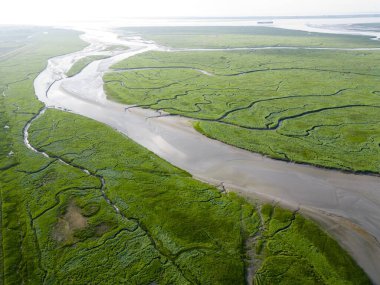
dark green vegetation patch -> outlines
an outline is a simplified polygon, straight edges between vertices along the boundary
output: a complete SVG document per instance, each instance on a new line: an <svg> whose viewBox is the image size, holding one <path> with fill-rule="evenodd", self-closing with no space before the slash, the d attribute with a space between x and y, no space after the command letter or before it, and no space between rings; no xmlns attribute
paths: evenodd
<svg viewBox="0 0 380 285"><path fill-rule="evenodd" d="M196 128L205 135L242 148L281 159L352 171L379 173L380 167L380 53L379 51L285 50L150 52L133 57L113 66L115 72L105 75L106 91L110 98L119 102L155 109L163 110L170 113L197 119Z"/></svg>
<svg viewBox="0 0 380 285"><path fill-rule="evenodd" d="M47 158L26 148L23 139L24 127L38 112L42 105L34 96L33 79L44 67L49 57L79 49L84 45L76 39L76 33L49 29L47 34L37 31L38 35L25 50L0 61L0 210L0 241L0 276L2 284L223 284L244 284L250 249L255 247L254 262L256 272L255 280L264 284L295 281L301 284L369 284L366 275L339 246L313 223L304 220L299 214L268 205L262 206L250 204L232 194L225 194L216 188L194 180L186 172L179 170L110 128L89 119L55 110L49 110L34 122L29 130L31 145L48 153L51 158Z"/></svg>

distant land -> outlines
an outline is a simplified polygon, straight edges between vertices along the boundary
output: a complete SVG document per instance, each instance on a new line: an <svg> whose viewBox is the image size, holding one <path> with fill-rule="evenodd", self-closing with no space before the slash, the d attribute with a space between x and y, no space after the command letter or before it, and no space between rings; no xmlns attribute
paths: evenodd
<svg viewBox="0 0 380 285"><path fill-rule="evenodd" d="M360 17L361 18L380 17L380 12L376 13L353 14L331 15L318 15L286 16L278 16L273 15L265 16L221 16L215 17L217 16L203 17L205 16L200 17L196 16L186 17L146 17L146 19L185 19L183 20L190 19L247 19L252 20L269 19L267 18L274 19L304 19L337 18L356 18ZM145 17L134 17L137 19L142 19ZM133 17L128 17L128 19L133 19Z"/></svg>

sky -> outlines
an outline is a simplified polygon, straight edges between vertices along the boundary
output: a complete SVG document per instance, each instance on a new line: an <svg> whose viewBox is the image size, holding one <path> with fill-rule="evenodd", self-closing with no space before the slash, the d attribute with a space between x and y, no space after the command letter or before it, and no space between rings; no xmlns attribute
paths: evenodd
<svg viewBox="0 0 380 285"><path fill-rule="evenodd" d="M91 20L108 18L123 17L129 18L134 17L186 17L195 16L199 17L250 16L279 16L326 15L368 13L380 13L380 0L213 0L137 0L133 1L127 0L106 0L100 1L92 0L1 0L0 7L1 13L0 24L53 24L66 21Z"/></svg>

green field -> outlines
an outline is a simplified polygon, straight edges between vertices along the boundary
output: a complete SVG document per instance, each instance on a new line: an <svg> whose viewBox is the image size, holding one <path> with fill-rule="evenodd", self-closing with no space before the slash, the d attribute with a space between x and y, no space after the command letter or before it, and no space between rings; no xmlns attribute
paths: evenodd
<svg viewBox="0 0 380 285"><path fill-rule="evenodd" d="M0 126L0 226L0 272L1 284L241 284L245 284L245 272L253 257L256 271L255 279L257 283L266 284L280 283L287 284L370 284L365 274L339 246L313 223L304 219L296 212L291 212L275 206L247 202L233 194L225 194L222 190L192 179L188 173L174 167L112 129L92 120L57 110L48 110L32 124L29 131L31 144L36 148L49 154L47 158L26 148L23 139L23 128L43 106L34 96L33 79L45 66L48 58L80 49L85 45L77 39L75 32L50 29L46 35L39 29L34 29L35 36L32 42L24 44L26 49L0 59Z"/></svg>
<svg viewBox="0 0 380 285"><path fill-rule="evenodd" d="M208 136L238 147L267 155L273 158L351 171L380 173L380 52L372 51L294 50L278 50L149 52L133 57L113 66L114 71L105 75L105 89L110 99L123 103L160 110L198 120L195 125L197 130Z"/></svg>
<svg viewBox="0 0 380 285"><path fill-rule="evenodd" d="M67 77L71 77L79 73L87 66L91 63L97 60L103 59L107 57L108 56L104 56L98 55L100 56L90 56L82 58L73 64L73 65L66 73Z"/></svg>
<svg viewBox="0 0 380 285"><path fill-rule="evenodd" d="M336 35L287 30L274 28L262 27L138 27L134 28L130 27L121 30L126 36L135 35L139 35L148 40L152 40L161 45L168 46L175 48L217 48L240 47L265 47L269 46L276 47L321 47L346 48L369 47L380 47L380 43L372 40L366 36Z"/></svg>
<svg viewBox="0 0 380 285"><path fill-rule="evenodd" d="M15 53L24 47L28 44L31 43L34 36L38 35L34 29L25 27L21 30L17 28L10 26L3 26L0 30L0 60L8 55L8 54Z"/></svg>

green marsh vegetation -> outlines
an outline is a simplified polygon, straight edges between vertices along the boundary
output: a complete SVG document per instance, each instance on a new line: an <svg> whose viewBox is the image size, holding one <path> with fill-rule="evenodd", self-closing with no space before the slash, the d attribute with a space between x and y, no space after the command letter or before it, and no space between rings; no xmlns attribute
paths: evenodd
<svg viewBox="0 0 380 285"><path fill-rule="evenodd" d="M106 90L110 99L127 104L162 110L172 114L196 119L195 127L199 131L208 136L235 146L267 155L273 158L351 171L380 173L380 64L380 51L303 50L282 49L280 50L151 52L138 55L113 66L115 72L105 74Z"/></svg>
<svg viewBox="0 0 380 285"><path fill-rule="evenodd" d="M79 73L87 66L91 63L97 60L103 59L107 57L108 56L104 56L98 55L100 56L88 56L80 59L76 62L73 65L66 73L67 76L70 77L74 76Z"/></svg>
<svg viewBox="0 0 380 285"><path fill-rule="evenodd" d="M47 58L81 49L85 44L78 40L76 32L48 29L48 34L37 28L32 42L25 45L25 50L18 51L0 60L0 153L0 241L0 276L2 284L150 284L154 282L160 284L244 284L247 264L247 248L253 247L257 273L254 277L257 283L270 284L279 280L285 283L295 279L299 283L322 284L368 284L369 281L363 272L341 248L312 222L304 220L299 214L270 205L251 204L231 193L225 194L222 190L192 179L188 173L174 167L112 129L89 119L56 110L48 110L32 124L29 130L29 140L34 147L49 154L50 159L26 148L23 139L24 126L44 107L34 96L33 79L45 67Z"/></svg>
<svg viewBox="0 0 380 285"><path fill-rule="evenodd" d="M111 45L107 47L104 51L124 51L129 49L129 47L122 45Z"/></svg>
<svg viewBox="0 0 380 285"><path fill-rule="evenodd" d="M6 56L16 52L20 50L24 47L33 42L33 37L38 36L40 31L37 32L35 29L31 28L24 27L23 29L16 28L11 26L2 26L0 32L0 43L1 41L0 50L0 59Z"/></svg>
<svg viewBox="0 0 380 285"><path fill-rule="evenodd" d="M335 284L339 282L367 283L366 279L349 256L330 238L312 223L305 220L297 213L269 205L252 205L232 194L222 194L220 190L192 179L190 175L172 166L113 130L88 119L50 109L44 116L33 124L31 140L36 147L75 165L86 168L106 181L106 195L117 205L124 217L110 218L104 214L92 216L87 227L78 232L83 242L74 241L77 247L58 252L62 257L57 267L71 260L74 252L77 260L87 260L89 252L92 258L88 260L96 269L65 267L75 281L83 282L83 270L89 271L103 281L112 278L113 282L149 283L154 281L165 284L185 284L189 283L212 284L243 284L247 257L246 250L260 242L261 246L254 258L259 270L255 278L264 284L270 284L276 280L307 280L315 284ZM49 223L49 227L54 229L55 220L41 217L40 222ZM109 228L103 235L96 235L96 229L105 225ZM88 197L83 197L82 203L88 208ZM99 262L104 255L108 256L106 263ZM114 259L113 255L122 257L122 263ZM106 139L100 141L95 134ZM69 145L63 142L70 138ZM300 261L293 267L294 260ZM66 243L74 242L70 238ZM95 248L92 252L87 248ZM312 248L312 253L307 252Z"/></svg>
<svg viewBox="0 0 380 285"><path fill-rule="evenodd" d="M218 48L241 47L265 47L269 46L274 47L321 47L346 48L369 47L380 47L380 43L370 39L370 37L364 36L336 35L287 30L277 28L261 27L224 27L146 27L126 28L121 31L127 35L141 35L148 40L152 40L161 45L168 46L175 48Z"/></svg>
<svg viewBox="0 0 380 285"><path fill-rule="evenodd" d="M66 73L67 76L70 77L77 75L79 73L86 67L93 62L99 60L106 58L110 56L104 55L92 55L94 56L90 56L84 57L75 62L71 67ZM120 45L111 45L104 49L104 51L113 52L120 52L124 51L128 49L128 47Z"/></svg>

